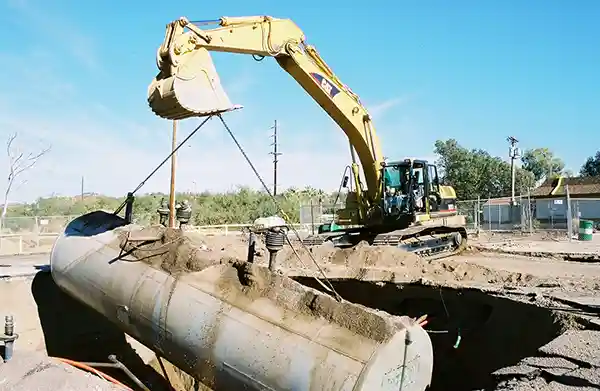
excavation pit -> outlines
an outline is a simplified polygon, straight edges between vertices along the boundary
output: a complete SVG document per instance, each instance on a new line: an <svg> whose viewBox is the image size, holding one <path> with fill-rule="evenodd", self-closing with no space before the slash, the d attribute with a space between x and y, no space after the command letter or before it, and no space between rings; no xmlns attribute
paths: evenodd
<svg viewBox="0 0 600 391"><path fill-rule="evenodd" d="M516 364L525 357L534 356L539 348L551 341L568 329L578 327L577 323L571 318L542 307L497 296L473 289L456 289L410 284L403 285L390 283L361 281L350 279L330 280L337 292L346 300L397 315L407 315L415 318L427 314L428 323L425 328L429 333L434 349L434 373L430 391L454 391L493 390L498 380L491 374L496 370ZM312 277L294 277L296 281L315 289L324 290Z"/></svg>

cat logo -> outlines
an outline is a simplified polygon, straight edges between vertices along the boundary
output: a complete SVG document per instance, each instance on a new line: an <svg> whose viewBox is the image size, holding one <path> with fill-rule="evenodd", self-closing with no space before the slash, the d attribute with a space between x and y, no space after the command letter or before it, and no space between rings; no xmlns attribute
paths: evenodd
<svg viewBox="0 0 600 391"><path fill-rule="evenodd" d="M318 85L333 99L340 91L336 86L323 76L317 73L311 73L311 75L315 80Z"/></svg>

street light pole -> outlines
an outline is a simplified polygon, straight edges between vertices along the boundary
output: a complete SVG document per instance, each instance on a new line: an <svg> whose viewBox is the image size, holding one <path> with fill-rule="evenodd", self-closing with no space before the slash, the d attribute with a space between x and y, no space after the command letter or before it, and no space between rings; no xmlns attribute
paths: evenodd
<svg viewBox="0 0 600 391"><path fill-rule="evenodd" d="M515 160L520 157L520 153L517 147L518 141L515 137L510 136L506 138L510 145L509 150L509 157L511 161L511 205L516 205L515 188L515 183L516 181L515 176L516 172Z"/></svg>

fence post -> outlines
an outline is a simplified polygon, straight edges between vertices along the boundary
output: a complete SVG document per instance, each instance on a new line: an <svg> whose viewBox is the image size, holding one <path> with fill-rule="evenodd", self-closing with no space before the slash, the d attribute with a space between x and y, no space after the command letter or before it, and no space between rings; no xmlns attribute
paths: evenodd
<svg viewBox="0 0 600 391"><path fill-rule="evenodd" d="M226 224L224 228L225 228L224 232L225 230L225 236L228 236L228 225Z"/></svg>
<svg viewBox="0 0 600 391"><path fill-rule="evenodd" d="M477 235L479 235L481 222L479 221L481 208L480 200L480 196L478 195L476 203L476 214L477 218L476 219L477 223L476 230Z"/></svg>
<svg viewBox="0 0 600 391"><path fill-rule="evenodd" d="M19 245L18 249L19 247L18 253L21 254L23 253L23 237L21 234L19 237Z"/></svg>
<svg viewBox="0 0 600 391"><path fill-rule="evenodd" d="M531 236L533 233L533 213L534 209L533 207L531 201L531 190L532 189L528 188L528 203L529 209L528 214L529 226L529 230ZM538 209L536 208L535 208L536 211Z"/></svg>
<svg viewBox="0 0 600 391"><path fill-rule="evenodd" d="M314 204L313 206L312 196L310 199L310 214L312 231L312 235L316 234L315 233L314 226L315 226L314 217Z"/></svg>
<svg viewBox="0 0 600 391"><path fill-rule="evenodd" d="M567 185L566 183L565 188L567 207L567 229L568 239L570 243L572 240L573 233L573 229L572 212L570 195L568 183Z"/></svg>
<svg viewBox="0 0 600 391"><path fill-rule="evenodd" d="M472 228L476 230L478 225L477 205L475 204L474 204L473 209L474 216L473 217L473 221L474 227Z"/></svg>
<svg viewBox="0 0 600 391"><path fill-rule="evenodd" d="M501 204L498 204L498 222L497 229L500 230L502 221L501 206Z"/></svg>
<svg viewBox="0 0 600 391"><path fill-rule="evenodd" d="M489 230L491 233L492 229L491 212L491 198L492 197L488 196L487 207L488 205L488 222Z"/></svg>

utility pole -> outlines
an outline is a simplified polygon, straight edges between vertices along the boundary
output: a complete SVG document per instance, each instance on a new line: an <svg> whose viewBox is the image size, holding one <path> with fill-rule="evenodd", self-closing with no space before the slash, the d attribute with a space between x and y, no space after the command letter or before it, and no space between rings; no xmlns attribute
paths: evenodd
<svg viewBox="0 0 600 391"><path fill-rule="evenodd" d="M553 170L552 157L549 152L548 150L546 154L545 152L545 156L547 160L548 166L548 171L547 178L550 180L552 180L553 174Z"/></svg>
<svg viewBox="0 0 600 391"><path fill-rule="evenodd" d="M82 176L81 179L81 200L83 203L84 197L84 176Z"/></svg>
<svg viewBox="0 0 600 391"><path fill-rule="evenodd" d="M273 151L268 154L273 155L273 196L277 196L277 174L278 156L282 155L282 153L278 152L277 124L277 120L274 120L274 126L270 129L273 129L273 134L270 136L273 137L273 143L271 144L273 147Z"/></svg>
<svg viewBox="0 0 600 391"><path fill-rule="evenodd" d="M509 157L511 161L511 204L514 205L516 204L515 191L515 171L516 167L514 161L520 157L520 152L517 147L518 141L514 136L510 136L506 138L510 145L509 150Z"/></svg>
<svg viewBox="0 0 600 391"><path fill-rule="evenodd" d="M175 225L175 188L176 166L176 153L173 153L171 157L171 172L170 185L169 208L169 227L174 229ZM177 121L173 119L172 126L172 152L177 148Z"/></svg>

